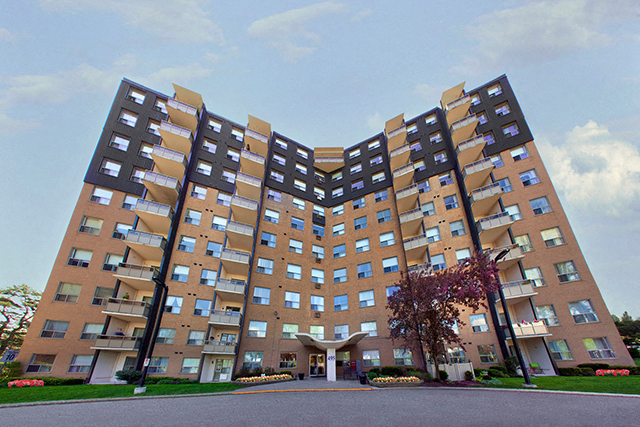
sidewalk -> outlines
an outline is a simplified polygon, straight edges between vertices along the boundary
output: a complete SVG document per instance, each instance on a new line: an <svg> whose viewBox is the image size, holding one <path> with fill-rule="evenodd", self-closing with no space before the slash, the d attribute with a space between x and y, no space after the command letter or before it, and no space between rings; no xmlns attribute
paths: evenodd
<svg viewBox="0 0 640 427"><path fill-rule="evenodd" d="M307 378L303 380L288 381L268 384L263 384L247 387L231 394L239 394L276 391L320 391L343 390L358 390L367 391L373 389L368 385L361 385L358 380L339 380L335 382L329 382L324 378Z"/></svg>

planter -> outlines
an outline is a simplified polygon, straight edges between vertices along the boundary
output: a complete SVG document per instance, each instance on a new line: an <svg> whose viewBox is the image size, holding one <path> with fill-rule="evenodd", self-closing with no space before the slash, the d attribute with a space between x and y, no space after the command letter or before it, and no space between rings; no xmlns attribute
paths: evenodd
<svg viewBox="0 0 640 427"><path fill-rule="evenodd" d="M369 384L372 386L380 388L387 388L408 387L421 387L424 383L424 381L420 381L418 382L407 382L385 383L378 383L370 382Z"/></svg>

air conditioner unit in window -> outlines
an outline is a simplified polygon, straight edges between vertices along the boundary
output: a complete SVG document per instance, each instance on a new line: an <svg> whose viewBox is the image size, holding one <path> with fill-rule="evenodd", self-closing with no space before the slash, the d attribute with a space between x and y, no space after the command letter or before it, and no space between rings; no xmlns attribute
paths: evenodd
<svg viewBox="0 0 640 427"><path fill-rule="evenodd" d="M320 318L321 317L321 313L319 312L317 312L314 314L316 318Z"/></svg>
<svg viewBox="0 0 640 427"><path fill-rule="evenodd" d="M316 263L320 264L322 260L320 259L322 258L316 258Z"/></svg>

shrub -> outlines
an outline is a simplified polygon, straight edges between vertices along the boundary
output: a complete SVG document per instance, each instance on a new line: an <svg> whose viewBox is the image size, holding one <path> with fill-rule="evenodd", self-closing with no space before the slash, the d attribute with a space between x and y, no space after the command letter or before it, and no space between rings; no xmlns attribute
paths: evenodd
<svg viewBox="0 0 640 427"><path fill-rule="evenodd" d="M485 381L489 381L493 378L489 375L484 375L483 377L482 375L482 380Z"/></svg>
<svg viewBox="0 0 640 427"><path fill-rule="evenodd" d="M600 369L609 369L609 364L605 363L584 363L578 365L578 368L590 368L594 370L594 371Z"/></svg>
<svg viewBox="0 0 640 427"><path fill-rule="evenodd" d="M579 368L558 368L558 371L562 377L581 377L582 375L582 370Z"/></svg>
<svg viewBox="0 0 640 427"><path fill-rule="evenodd" d="M242 367L238 372L233 375L233 380L235 380L238 378L243 377L247 377L251 376L251 371L247 368L246 367Z"/></svg>
<svg viewBox="0 0 640 427"><path fill-rule="evenodd" d="M506 369L508 374L513 376L517 376L517 366L519 366L519 364L517 358L518 357L513 356L506 358L505 357L504 361Z"/></svg>
<svg viewBox="0 0 640 427"><path fill-rule="evenodd" d="M403 370L401 367L397 366L385 366L381 368L381 374L384 375L390 376L397 377L403 376Z"/></svg>
<svg viewBox="0 0 640 427"><path fill-rule="evenodd" d="M372 380L379 377L379 376L375 371L374 373L373 370L367 373L369 380Z"/></svg>
<svg viewBox="0 0 640 427"><path fill-rule="evenodd" d="M586 367L584 368L580 368L580 369L582 376L594 376L596 375L594 370L592 368Z"/></svg>
<svg viewBox="0 0 640 427"><path fill-rule="evenodd" d="M488 369L490 370L499 371L504 374L508 374L508 370L505 366L501 366L497 365L496 366L492 366Z"/></svg>
<svg viewBox="0 0 640 427"><path fill-rule="evenodd" d="M128 384L132 384L140 380L142 376L142 372L141 371L133 370L122 370L116 372L115 375L117 379L128 382L126 383Z"/></svg>
<svg viewBox="0 0 640 427"><path fill-rule="evenodd" d="M608 369L624 369L629 370L630 375L640 375L640 366L623 366L615 365L617 366L612 366Z"/></svg>
<svg viewBox="0 0 640 427"><path fill-rule="evenodd" d="M263 372L263 371L262 367L255 367L251 372L251 376L261 376Z"/></svg>
<svg viewBox="0 0 640 427"><path fill-rule="evenodd" d="M419 378L421 380L427 382L431 381L431 377L429 373L424 372L424 370L420 368L411 368L407 369L407 375L410 376L415 376Z"/></svg>
<svg viewBox="0 0 640 427"><path fill-rule="evenodd" d="M640 358L640 349L636 347L628 347L628 350L631 357L635 359Z"/></svg>
<svg viewBox="0 0 640 427"><path fill-rule="evenodd" d="M270 376L276 374L274 368L270 367L266 367L263 372L266 376Z"/></svg>
<svg viewBox="0 0 640 427"><path fill-rule="evenodd" d="M468 381L473 381L474 378L473 373L472 371L467 370L465 373L465 380Z"/></svg>
<svg viewBox="0 0 640 427"><path fill-rule="evenodd" d="M439 379L442 381L447 381L448 377L448 373L446 371L442 370L440 370L439 373Z"/></svg>
<svg viewBox="0 0 640 427"><path fill-rule="evenodd" d="M198 380L191 380L187 378L169 377L155 376L145 378L145 383L149 385L152 384L181 384L198 383Z"/></svg>
<svg viewBox="0 0 640 427"><path fill-rule="evenodd" d="M475 368L474 369L475 376L480 378L483 377L487 371L488 370L483 369Z"/></svg>
<svg viewBox="0 0 640 427"><path fill-rule="evenodd" d="M379 375L381 375L381 371L380 368L373 368L369 370L369 372L373 372Z"/></svg>
<svg viewBox="0 0 640 427"><path fill-rule="evenodd" d="M503 378L508 377L508 375L500 370L496 370L492 368L490 368L488 372L491 377L499 378Z"/></svg>

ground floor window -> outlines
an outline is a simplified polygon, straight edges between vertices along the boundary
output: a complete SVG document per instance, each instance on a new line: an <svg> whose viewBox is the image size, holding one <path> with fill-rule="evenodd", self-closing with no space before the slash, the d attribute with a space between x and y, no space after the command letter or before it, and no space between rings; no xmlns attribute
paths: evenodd
<svg viewBox="0 0 640 427"><path fill-rule="evenodd" d="M573 358L572 354L566 341L567 340L556 340L549 342L549 346L552 356L556 360L572 360Z"/></svg>
<svg viewBox="0 0 640 427"><path fill-rule="evenodd" d="M50 372L55 360L56 355L44 354L33 354L29 364L25 372L42 373L46 373Z"/></svg>
<svg viewBox="0 0 640 427"><path fill-rule="evenodd" d="M280 359L279 368L282 369L297 368L297 353L293 352L291 353L280 353Z"/></svg>
<svg viewBox="0 0 640 427"><path fill-rule="evenodd" d="M198 358L183 358L183 361L180 373L183 374L196 374L198 371L199 363L200 359Z"/></svg>
<svg viewBox="0 0 640 427"><path fill-rule="evenodd" d="M152 357L148 369L147 373L166 373L169 357Z"/></svg>
<svg viewBox="0 0 640 427"><path fill-rule="evenodd" d="M91 364L93 359L93 355L74 355L71 362L68 372L71 373L85 373L89 372Z"/></svg>
<svg viewBox="0 0 640 427"><path fill-rule="evenodd" d="M136 361L136 357L131 356L127 356L125 359L124 364L122 370L134 370L135 368Z"/></svg>
<svg viewBox="0 0 640 427"><path fill-rule="evenodd" d="M498 361L496 354L494 345L477 345L481 363L497 363Z"/></svg>
<svg viewBox="0 0 640 427"><path fill-rule="evenodd" d="M405 365L413 365L413 359L411 351L407 349L393 349L394 360L395 364L400 366Z"/></svg>
<svg viewBox="0 0 640 427"><path fill-rule="evenodd" d="M337 352L336 353L336 366L339 367L350 367L350 352L348 351L339 351Z"/></svg>
<svg viewBox="0 0 640 427"><path fill-rule="evenodd" d="M466 356L464 350L460 347L454 347L450 348L447 348L447 351L450 363L467 363Z"/></svg>
<svg viewBox="0 0 640 427"><path fill-rule="evenodd" d="M251 370L255 368L262 368L263 352L261 351L247 351L244 355L243 363L242 368Z"/></svg>
<svg viewBox="0 0 640 427"><path fill-rule="evenodd" d="M364 350L363 353L363 362L364 366L380 366L380 359L379 350Z"/></svg>
<svg viewBox="0 0 640 427"><path fill-rule="evenodd" d="M592 359L614 358L616 357L614 353L611 348L607 338L603 337L601 338L597 338L583 339L583 342L589 354Z"/></svg>

